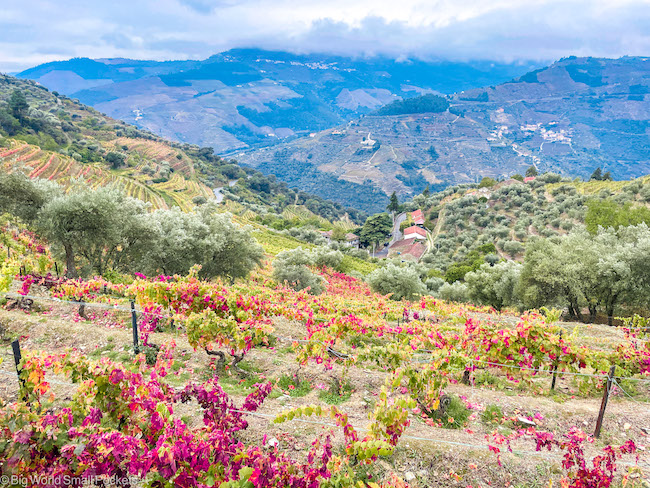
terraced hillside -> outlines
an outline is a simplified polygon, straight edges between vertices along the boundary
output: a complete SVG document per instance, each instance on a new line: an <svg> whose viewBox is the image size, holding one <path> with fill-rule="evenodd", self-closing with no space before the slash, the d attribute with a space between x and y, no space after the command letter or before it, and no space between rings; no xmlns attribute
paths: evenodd
<svg viewBox="0 0 650 488"><path fill-rule="evenodd" d="M511 179L496 183L494 186L462 185L455 186L429 196L419 195L406 205L408 209L422 208L426 221L425 225L430 231L427 253L423 259L428 265L445 271L453 264L465 260L470 253L484 245L495 244L497 259L523 260L526 242L537 236L548 237L566 234L575 228L584 225L590 202L610 201L612 206L636 208L650 207L650 175L630 181L576 181L548 173L526 182Z"/></svg>
<svg viewBox="0 0 650 488"><path fill-rule="evenodd" d="M168 62L143 61L126 59L98 59L76 58L67 61L48 63L24 71L18 76L35 80L51 89L76 98L114 117L172 139L216 148L219 153L246 147L271 144L297 135L324 129L372 111L393 100L433 91L447 93L498 83L522 74L531 67L517 63L423 61L415 59L397 61L386 57L352 58L322 54L298 55L286 52L274 52L255 49L233 49L200 61L191 60Z"/></svg>
<svg viewBox="0 0 650 488"><path fill-rule="evenodd" d="M567 58L506 83L457 93L447 97L445 102L423 111L414 99L411 110L385 110L374 112L347 124L283 143L275 147L236 153L236 157L242 162L300 185L336 178L344 184L363 184L389 195L394 191L406 197L418 194L427 185L440 189L453 184L478 182L482 176L506 178L533 165L541 171L553 171L571 177L588 177L597 166L610 171L616 180L637 177L650 172L650 63L647 58L626 57L619 59ZM309 175L309 182L303 181L300 175Z"/></svg>
<svg viewBox="0 0 650 488"><path fill-rule="evenodd" d="M255 214L282 213L285 208L296 206L305 214L329 223L340 220L345 225L362 217L358 212L307 194L289 189L286 185L251 169L246 171L233 160L227 161L215 155L212 149L170 142L105 115L72 99L49 91L36 83L0 75L0 165L6 172L19 171L31 177L52 180L66 187L76 182L93 187L109 185L117 186L130 195L150 203L153 209L177 206L185 211L212 198L224 203L234 202L241 216L247 212Z"/></svg>

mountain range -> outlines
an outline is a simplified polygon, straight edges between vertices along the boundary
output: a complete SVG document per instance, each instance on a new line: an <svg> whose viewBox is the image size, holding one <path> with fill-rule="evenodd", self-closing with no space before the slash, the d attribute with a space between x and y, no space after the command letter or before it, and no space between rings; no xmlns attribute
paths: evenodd
<svg viewBox="0 0 650 488"><path fill-rule="evenodd" d="M237 49L218 54L201 61L179 61L161 62L124 59L97 59L77 58L66 61L48 63L23 71L18 77L32 79L53 90L74 98L107 114L167 138L213 148L222 155L231 150L270 144L298 135L325 129L370 112L394 100L431 92L446 93L500 83L526 72L533 65L529 63L514 63L426 61L410 59L398 60L382 57L355 59L321 54L299 55L253 49Z"/></svg>
<svg viewBox="0 0 650 488"><path fill-rule="evenodd" d="M368 211L382 211L393 190L405 199L421 192L427 185L436 190L453 184L479 181L483 177L504 178L535 165L539 171L555 171L567 176L588 177L597 166L607 170L617 179L627 179L650 173L650 59L639 57L607 59L569 57L542 68L525 63L516 64L429 62L380 58L360 59L237 49L200 61L153 62L118 59L75 59L38 66L19 74L92 105L101 111L174 140L212 147L219 153L311 193Z"/></svg>
<svg viewBox="0 0 650 488"><path fill-rule="evenodd" d="M571 177L587 177L598 167L610 171L615 179L627 179L650 173L650 58L626 57L617 59L567 58L497 86L462 91L440 99L438 104L431 106L431 95L393 104L343 125L267 148L241 152L235 155L240 162L274 174L288 182L318 192L318 174L380 188L386 195L394 191L405 196L417 194L427 186L439 189L452 184L478 182L482 177L505 178L535 165L540 172L553 171Z"/></svg>

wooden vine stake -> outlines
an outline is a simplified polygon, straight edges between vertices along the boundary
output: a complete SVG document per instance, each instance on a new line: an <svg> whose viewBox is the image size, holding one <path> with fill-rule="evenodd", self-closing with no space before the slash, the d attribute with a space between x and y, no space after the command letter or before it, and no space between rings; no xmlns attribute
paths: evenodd
<svg viewBox="0 0 650 488"><path fill-rule="evenodd" d="M551 390L554 390L556 385L557 373L557 364L558 363L554 362L552 372L553 375L552 378ZM560 331L560 340L562 337L563 331Z"/></svg>
<svg viewBox="0 0 650 488"><path fill-rule="evenodd" d="M131 306L131 313L132 323L133 339L134 353L137 355L140 351L139 345L138 330L137 318L135 308L135 303L133 300L130 302Z"/></svg>
<svg viewBox="0 0 650 488"><path fill-rule="evenodd" d="M595 430L594 435L595 438L599 438L601 432L602 424L606 407L608 402L608 399L615 371L616 366L611 366L607 379L606 387L605 387L600 409L598 416Z"/></svg>
<svg viewBox="0 0 650 488"><path fill-rule="evenodd" d="M16 340L11 343L14 359L17 375L18 373L19 388L22 394L22 398L24 402L27 402L27 393L25 387L25 383L24 379L20 377L21 371L20 363L22 358L20 347L19 340Z"/></svg>

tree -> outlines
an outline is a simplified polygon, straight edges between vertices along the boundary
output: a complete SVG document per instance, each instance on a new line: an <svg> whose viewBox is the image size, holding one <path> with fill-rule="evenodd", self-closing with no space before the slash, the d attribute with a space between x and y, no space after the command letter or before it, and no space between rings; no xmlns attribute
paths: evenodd
<svg viewBox="0 0 650 488"><path fill-rule="evenodd" d="M600 181L603 179L602 170L599 166L592 174L590 178L590 181Z"/></svg>
<svg viewBox="0 0 650 488"><path fill-rule="evenodd" d="M202 266L199 274L202 278L223 277L233 279L246 277L254 268L260 264L263 257L263 250L251 235L250 228L238 226L232 222L230 214L217 213L217 203L209 202L195 208L195 212L185 213L177 208L170 210L158 210L152 213L150 217L160 234L145 259L144 268L149 275L159 272L167 274L186 274L195 263Z"/></svg>
<svg viewBox="0 0 650 488"><path fill-rule="evenodd" d="M124 165L126 158L125 154L110 151L105 157L105 160L110 164L113 169L117 169L123 165Z"/></svg>
<svg viewBox="0 0 650 488"><path fill-rule="evenodd" d="M596 289L599 304L603 307L608 319L608 324L613 326L613 318L615 309L622 301L632 305L646 306L650 295L650 276L648 272L647 260L650 253L650 230L646 224L642 224L622 228L618 233L611 229L600 229L595 239L598 244L598 261L595 268L596 280L598 284Z"/></svg>
<svg viewBox="0 0 650 488"><path fill-rule="evenodd" d="M504 307L516 306L520 303L517 297L516 290L520 277L522 265L513 261L503 261L491 267L488 263L484 264L476 271L470 272L465 275L465 282L468 288L469 297L476 303L489 305L500 311Z"/></svg>
<svg viewBox="0 0 650 488"><path fill-rule="evenodd" d="M78 277L77 261L87 271L102 274L109 269L116 268L126 270L149 249L156 234L148 223L144 202L126 196L117 190L108 188L101 188L97 190L85 189L54 198L44 206L39 216L39 225L48 239L64 251L67 270L67 277Z"/></svg>
<svg viewBox="0 0 650 488"><path fill-rule="evenodd" d="M488 177L483 177L479 185L479 189L480 188L492 187L497 184L497 181L492 178Z"/></svg>
<svg viewBox="0 0 650 488"><path fill-rule="evenodd" d="M343 227L337 226L332 230L332 234L331 239L337 242L342 242L346 240L346 231Z"/></svg>
<svg viewBox="0 0 650 488"><path fill-rule="evenodd" d="M323 283L323 278L311 272L308 267L314 264L313 256L308 252L299 247L295 249L283 251L279 253L273 263L273 276L279 283L283 283L297 291L308 289L309 293L315 295L321 294L324 290Z"/></svg>
<svg viewBox="0 0 650 488"><path fill-rule="evenodd" d="M403 299L412 300L426 293L427 289L414 268L410 267L400 267L390 263L385 266L376 269L367 276L366 280L370 285L373 290L384 295L391 294L391 299L395 300L399 300Z"/></svg>
<svg viewBox="0 0 650 488"><path fill-rule="evenodd" d="M620 205L611 199L593 199L586 202L587 212L585 216L585 224L588 231L594 235L598 232L599 227L617 229L628 226L643 223L650 224L650 210L645 206L639 206L633 207L630 201L624 205Z"/></svg>
<svg viewBox="0 0 650 488"><path fill-rule="evenodd" d="M442 299L447 301L462 302L466 302L469 300L468 287L464 283L456 282L451 284L449 283L445 283L438 289L437 296Z"/></svg>
<svg viewBox="0 0 650 488"><path fill-rule="evenodd" d="M367 218L360 232L360 242L367 246L371 245L375 247L380 243L385 241L391 234L392 228L391 218L387 214L383 213L381 214L377 214Z"/></svg>
<svg viewBox="0 0 650 488"><path fill-rule="evenodd" d="M11 112L6 110L0 109L0 130L5 132L7 135L12 136L16 134L20 130L21 126L20 122L13 116Z"/></svg>
<svg viewBox="0 0 650 488"><path fill-rule="evenodd" d="M388 206L387 205L387 210L393 214L393 219L395 214L395 213L399 211L400 207L399 201L395 191L391 194L390 199Z"/></svg>
<svg viewBox="0 0 650 488"><path fill-rule="evenodd" d="M570 315L583 320L581 308L586 305L589 309L592 320L596 315L598 303L598 287L602 285L596 273L598 261L604 250L586 231L576 231L560 238L548 239L537 239L530 242L527 248L519 286L519 291L522 301L527 308L537 308L563 301L567 304Z"/></svg>
<svg viewBox="0 0 650 488"><path fill-rule="evenodd" d="M527 168L525 175L527 177L537 177L538 175L538 171L536 167L534 166L529 166L531 167Z"/></svg>
<svg viewBox="0 0 650 488"><path fill-rule="evenodd" d="M60 193L60 189L55 183L44 180L33 180L20 173L16 173L8 174L0 171L0 214L6 212L18 217L27 222L32 222L36 220L38 213L48 200Z"/></svg>
<svg viewBox="0 0 650 488"><path fill-rule="evenodd" d="M430 196L430 188L428 184L427 184L425 188L422 193L422 195L426 198Z"/></svg>
<svg viewBox="0 0 650 488"><path fill-rule="evenodd" d="M11 111L15 118L22 122L29 108L29 106L24 95L21 91L16 89L12 93L8 101L8 105Z"/></svg>

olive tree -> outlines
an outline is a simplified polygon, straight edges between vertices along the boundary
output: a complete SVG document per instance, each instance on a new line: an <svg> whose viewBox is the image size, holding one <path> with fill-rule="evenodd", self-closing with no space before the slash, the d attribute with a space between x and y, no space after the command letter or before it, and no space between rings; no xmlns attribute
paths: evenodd
<svg viewBox="0 0 650 488"><path fill-rule="evenodd" d="M400 267L392 263L390 263L383 267L378 268L369 274L366 279L373 290L384 295L391 294L391 298L395 300L407 299L412 300L427 292L427 288L421 280L418 271L412 267Z"/></svg>
<svg viewBox="0 0 650 488"><path fill-rule="evenodd" d="M476 271L469 272L465 276L465 280L468 290L469 298L476 303L489 305L500 311L504 307L510 307L520 305L516 292L520 277L522 264L512 261L503 261L491 266L488 263L484 264Z"/></svg>
<svg viewBox="0 0 650 488"><path fill-rule="evenodd" d="M273 263L273 275L274 279L298 291L306 289L311 294L318 295L324 291L323 282L323 278L313 273L308 267L314 264L314 259L311 253L299 247L295 249L283 251L279 253Z"/></svg>
<svg viewBox="0 0 650 488"><path fill-rule="evenodd" d="M126 196L118 190L109 188L101 188L96 190L88 189L74 191L54 198L43 206L39 214L38 225L44 234L65 257L68 277L76 277L79 273L78 266L85 271L102 274L109 269L117 269L130 270L134 261L142 257L151 246L156 233L148 221L144 202Z"/></svg>
<svg viewBox="0 0 650 488"><path fill-rule="evenodd" d="M0 172L0 214L5 212L20 218L26 222L32 222L36 220L39 212L46 202L52 198L61 194L60 188L54 183L47 180L31 179L21 173L10 173Z"/></svg>
<svg viewBox="0 0 650 488"><path fill-rule="evenodd" d="M195 208L194 212L186 213L177 208L169 210L155 210L148 219L156 230L157 236L143 262L143 270L151 274L158 272L169 274L183 274L188 272L191 267L197 264L202 265L199 274L202 278L225 277L233 279L245 277L257 266L261 263L263 256L263 249L252 237L250 228L239 226L233 223L230 214L218 213L216 204L211 202Z"/></svg>

